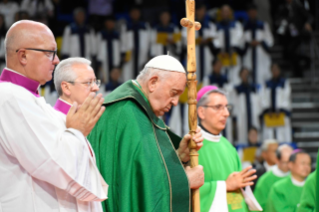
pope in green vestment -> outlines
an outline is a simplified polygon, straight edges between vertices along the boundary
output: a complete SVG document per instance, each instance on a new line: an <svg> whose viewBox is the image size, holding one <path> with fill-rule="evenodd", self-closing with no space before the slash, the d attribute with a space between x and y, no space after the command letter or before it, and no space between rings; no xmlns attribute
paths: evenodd
<svg viewBox="0 0 319 212"><path fill-rule="evenodd" d="M265 211L268 212L296 212L297 210L297 206L299 203L301 195L303 188L303 184L297 185L298 182L295 182L290 175L275 183L272 187L270 192L268 196L268 199Z"/></svg>
<svg viewBox="0 0 319 212"><path fill-rule="evenodd" d="M315 210L315 198L316 180L316 171L309 175L306 181L301 195L300 202L297 212L314 212Z"/></svg>
<svg viewBox="0 0 319 212"><path fill-rule="evenodd" d="M105 111L88 138L91 143L95 153L97 165L102 175L109 186L108 199L102 203L104 211L111 212L137 212L141 211L150 212L186 212L190 211L190 191L186 174L179 158L175 151L178 147L181 138L172 133L167 127L162 120L157 117L153 112L147 99L136 81L128 81L122 85L106 97L105 102Z"/></svg>
<svg viewBox="0 0 319 212"><path fill-rule="evenodd" d="M285 174L279 170L278 166L276 165L273 169L267 172L261 176L257 182L254 192L254 194L257 200L261 207L265 210L267 202L269 192L271 187L278 181L282 179L288 175L289 173Z"/></svg>

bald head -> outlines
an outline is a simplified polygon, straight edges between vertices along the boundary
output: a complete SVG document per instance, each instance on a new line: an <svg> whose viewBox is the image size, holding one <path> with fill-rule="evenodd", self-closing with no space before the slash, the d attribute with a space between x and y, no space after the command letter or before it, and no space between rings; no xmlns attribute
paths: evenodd
<svg viewBox="0 0 319 212"><path fill-rule="evenodd" d="M284 172L288 172L289 170L288 164L290 155L293 151L293 148L289 145L285 144L280 146L279 146L277 150L277 156L278 160L277 165L280 170Z"/></svg>
<svg viewBox="0 0 319 212"><path fill-rule="evenodd" d="M41 23L27 20L23 20L15 23L11 26L6 35L5 41L6 57L6 62L7 67L16 71L31 79L38 81L41 85L52 79L52 73L56 64L60 61L58 59L54 54L55 49L56 51L57 45L54 36L50 29L45 25Z"/></svg>
<svg viewBox="0 0 319 212"><path fill-rule="evenodd" d="M6 55L10 60L10 55L12 55L17 49L21 48L32 47L43 40L45 37L50 36L54 37L53 34L49 28L45 25L41 23L27 20L23 20L15 23L11 26L6 35L5 42L6 51Z"/></svg>

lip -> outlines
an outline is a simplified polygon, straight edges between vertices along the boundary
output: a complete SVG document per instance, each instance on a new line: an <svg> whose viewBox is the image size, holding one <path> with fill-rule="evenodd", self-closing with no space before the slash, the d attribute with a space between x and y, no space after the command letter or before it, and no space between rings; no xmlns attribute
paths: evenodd
<svg viewBox="0 0 319 212"><path fill-rule="evenodd" d="M169 112L171 108L165 107L167 108L164 108L165 113L166 112Z"/></svg>
<svg viewBox="0 0 319 212"><path fill-rule="evenodd" d="M224 121L219 121L223 124L226 124L226 120Z"/></svg>

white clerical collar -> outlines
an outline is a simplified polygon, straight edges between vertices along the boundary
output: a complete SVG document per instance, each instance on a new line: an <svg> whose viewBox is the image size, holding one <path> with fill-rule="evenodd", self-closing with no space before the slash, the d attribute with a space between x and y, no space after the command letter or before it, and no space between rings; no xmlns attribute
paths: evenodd
<svg viewBox="0 0 319 212"><path fill-rule="evenodd" d="M134 84L140 88L141 88L141 86L136 80L132 80L133 84Z"/></svg>
<svg viewBox="0 0 319 212"><path fill-rule="evenodd" d="M65 100L61 98L59 98L59 100L67 104L68 105L72 106L72 104L71 104Z"/></svg>
<svg viewBox="0 0 319 212"><path fill-rule="evenodd" d="M275 166L274 165L270 166L272 165L269 165L265 160L263 164L266 170L266 171L273 170L271 169Z"/></svg>
<svg viewBox="0 0 319 212"><path fill-rule="evenodd" d="M305 180L301 182L298 181L293 178L293 176L291 176L291 180L293 184L293 185L301 187L304 186L305 182Z"/></svg>
<svg viewBox="0 0 319 212"><path fill-rule="evenodd" d="M9 68L7 67L3 68L5 69L12 72L22 76L25 77L26 77L26 76Z"/></svg>
<svg viewBox="0 0 319 212"><path fill-rule="evenodd" d="M288 172L284 172L281 170L279 168L276 164L274 167L273 165L272 171L275 176L280 177L284 177L290 174L289 170Z"/></svg>
<svg viewBox="0 0 319 212"><path fill-rule="evenodd" d="M217 135L214 135L202 129L202 132L203 138L209 141L214 142L219 142L221 137L221 134Z"/></svg>

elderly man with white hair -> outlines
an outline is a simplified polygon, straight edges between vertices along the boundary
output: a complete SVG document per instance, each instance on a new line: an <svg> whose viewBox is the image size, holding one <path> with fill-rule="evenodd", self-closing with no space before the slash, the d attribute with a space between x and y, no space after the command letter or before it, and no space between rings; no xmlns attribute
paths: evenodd
<svg viewBox="0 0 319 212"><path fill-rule="evenodd" d="M139 212L160 211L181 212L190 211L190 188L199 188L204 183L203 167L199 166L192 168L182 165L189 161L189 152L187 145L191 137L188 133L183 139L172 133L160 118L165 113L169 111L173 105L177 105L179 98L186 86L186 76L184 68L179 61L169 55L163 55L154 58L147 63L144 69L135 80L130 80L119 87L106 97L104 104L106 110L88 138L91 143L97 158L97 164L103 177L110 186L109 191L109 199L103 203L104 211L113 212ZM198 127L194 139L199 150L202 145L203 139Z"/></svg>
<svg viewBox="0 0 319 212"><path fill-rule="evenodd" d="M54 107L57 110L66 115L74 102L80 105L82 105L91 92L95 92L99 91L100 81L101 80L97 80L94 71L91 66L91 61L83 58L69 58L64 60L59 63L55 70L54 77L54 81L55 87L58 93L59 97Z"/></svg>
<svg viewBox="0 0 319 212"><path fill-rule="evenodd" d="M59 98L56 102L54 109L58 111L60 116L61 125L65 125L67 115L73 104L75 103L81 106L89 96L93 92L97 92L99 89L100 81L96 79L94 72L91 66L91 61L83 58L67 58L69 59L62 60L57 66L54 73L54 81L55 87L59 95ZM86 202L77 200L77 203L80 211L102 212L101 202ZM97 170L95 158L92 148L88 141L86 139L91 161L92 159L93 168ZM101 178L101 187L106 186L105 181ZM72 199L72 196L65 194L63 195L69 199Z"/></svg>
<svg viewBox="0 0 319 212"><path fill-rule="evenodd" d="M256 167L257 172L256 173L258 177L257 179L266 172L272 169L276 164L277 163L277 159L276 152L279 145L278 141L274 139L268 139L264 141L261 147L261 154L263 161L263 163L262 164L258 164Z"/></svg>
<svg viewBox="0 0 319 212"><path fill-rule="evenodd" d="M50 212L62 211L67 212L73 212L102 211L101 206L96 210L89 204L93 201L101 202L106 199L107 187L101 176L89 151L88 144L85 138L92 129L104 110L101 106L103 101L101 95L90 94L80 108L75 102L66 117L65 123L61 122L58 112L51 107L38 93L39 86L51 80L53 71L59 60L56 54L57 45L53 35L49 28L43 24L31 21L22 21L14 23L7 33L5 41L6 51L6 67L0 77L0 187L0 212L33 212L37 211Z"/></svg>

